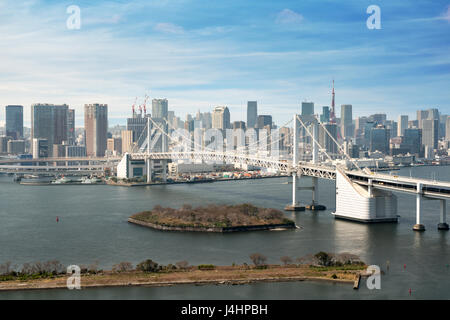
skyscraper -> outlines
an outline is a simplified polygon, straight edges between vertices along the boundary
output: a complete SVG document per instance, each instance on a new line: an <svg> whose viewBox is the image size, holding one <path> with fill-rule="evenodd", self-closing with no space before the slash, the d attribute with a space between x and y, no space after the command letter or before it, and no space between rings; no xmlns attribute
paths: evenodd
<svg viewBox="0 0 450 320"><path fill-rule="evenodd" d="M258 118L257 122L257 126L259 129L263 129L264 127L269 126L271 129L272 127L272 116L270 115L259 115Z"/></svg>
<svg viewBox="0 0 450 320"><path fill-rule="evenodd" d="M85 104L85 116L86 148L86 152L88 157L103 157L107 148L107 141L108 119L108 106L105 104Z"/></svg>
<svg viewBox="0 0 450 320"><path fill-rule="evenodd" d="M422 129L414 128L407 128L404 132L402 139L401 147L406 149L409 153L419 155L421 154L422 140Z"/></svg>
<svg viewBox="0 0 450 320"><path fill-rule="evenodd" d="M133 148L133 132L130 130L124 130L121 132L122 144L122 153L131 152Z"/></svg>
<svg viewBox="0 0 450 320"><path fill-rule="evenodd" d="M385 154L389 154L389 150L390 130L385 128L383 125L377 125L377 127L371 129L370 146L370 151L372 152L379 151Z"/></svg>
<svg viewBox="0 0 450 320"><path fill-rule="evenodd" d="M223 107L217 106L214 110L212 114L212 128L221 129L227 129L231 128L230 119L230 113L228 107Z"/></svg>
<svg viewBox="0 0 450 320"><path fill-rule="evenodd" d="M68 118L67 123L68 131L67 136L68 144L71 145L75 145L75 139L76 141L75 132L75 110L73 109L68 109Z"/></svg>
<svg viewBox="0 0 450 320"><path fill-rule="evenodd" d="M314 114L314 102L302 102L302 111L301 115L304 116L309 116Z"/></svg>
<svg viewBox="0 0 450 320"><path fill-rule="evenodd" d="M48 152L48 156L51 157L52 155L54 140L54 105L48 104L33 104L31 107L31 140L36 139L43 139L47 140ZM32 150L34 155L38 154ZM34 147L34 143L32 146Z"/></svg>
<svg viewBox="0 0 450 320"><path fill-rule="evenodd" d="M166 99L153 99L152 102L152 115L151 115L153 119L168 119L168 100Z"/></svg>
<svg viewBox="0 0 450 320"><path fill-rule="evenodd" d="M352 138L353 136L352 115L352 105L348 104L346 105L341 105L341 132L342 138Z"/></svg>
<svg viewBox="0 0 450 320"><path fill-rule="evenodd" d="M450 116L447 116L446 121L446 136L445 140L448 141L450 141Z"/></svg>
<svg viewBox="0 0 450 320"><path fill-rule="evenodd" d="M146 138L142 136L143 131L146 129L147 125L148 117L143 117L140 115L136 115L136 114L131 118L127 118L127 130L129 130L133 132L132 142L138 142L139 138Z"/></svg>
<svg viewBox="0 0 450 320"><path fill-rule="evenodd" d="M14 139L19 139L23 137L23 106L19 105L9 105L5 107L6 119L6 124L5 122L6 130L6 136L10 136Z"/></svg>
<svg viewBox="0 0 450 320"><path fill-rule="evenodd" d="M68 106L66 105L55 105L54 108L54 135L53 144L57 144L59 145L66 141L67 144L68 138ZM53 146L50 147L53 148Z"/></svg>
<svg viewBox="0 0 450 320"><path fill-rule="evenodd" d="M439 124L439 120L426 119L422 121L422 145L423 145L432 149L437 149L438 145Z"/></svg>
<svg viewBox="0 0 450 320"><path fill-rule="evenodd" d="M247 104L247 128L255 128L257 124L257 101L248 101Z"/></svg>
<svg viewBox="0 0 450 320"><path fill-rule="evenodd" d="M337 139L337 124L333 123L325 123L323 126L319 125L319 136L318 140L321 147L324 148L329 155L338 154L338 148L336 144L330 136L331 135L336 141Z"/></svg>
<svg viewBox="0 0 450 320"><path fill-rule="evenodd" d="M380 124L385 125L387 118L386 114L374 114L369 116L370 121L377 123L375 124Z"/></svg>
<svg viewBox="0 0 450 320"><path fill-rule="evenodd" d="M408 115L401 115L399 116L398 125L398 129L397 136L403 136L404 134L405 129L409 128L408 127Z"/></svg>
<svg viewBox="0 0 450 320"><path fill-rule="evenodd" d="M330 122L330 107L327 106L323 106L322 116L321 114L320 118L320 122L322 123L326 123Z"/></svg>

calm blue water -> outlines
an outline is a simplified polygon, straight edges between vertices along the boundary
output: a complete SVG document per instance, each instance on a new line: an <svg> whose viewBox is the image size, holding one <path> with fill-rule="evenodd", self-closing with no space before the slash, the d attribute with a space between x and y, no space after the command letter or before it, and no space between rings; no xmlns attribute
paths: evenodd
<svg viewBox="0 0 450 320"><path fill-rule="evenodd" d="M439 220L439 203L435 201L423 201L423 222L428 230L422 234L411 231L415 221L415 197L398 194L400 222L396 224L363 224L333 219L331 213L335 208L334 181L320 181L320 202L327 206L327 211L316 213L307 211L288 215L302 228L289 231L269 231L231 234L206 234L161 232L129 224L126 219L132 214L158 205L176 207L186 203L197 205L212 203L226 204L250 202L256 205L281 209L291 201L291 185L286 184L287 178L180 185L126 188L102 185L96 186L24 186L11 183L11 177L2 176L0 182L0 262L11 261L16 264L56 259L65 264L87 264L98 262L101 267L108 268L121 261L129 261L135 264L149 258L164 264L185 260L192 264L209 263L220 265L248 262L250 253L259 252L269 257L269 263L278 263L281 256L289 255L294 258L319 251L356 253L367 263L380 265L386 272L386 262L390 260L390 270L382 278L382 290L370 292L363 283L361 290L354 291L351 286L310 282L256 284L240 286L184 286L165 288L113 288L91 289L74 292L66 290L42 291L0 292L0 299L32 298L36 299L61 298L91 299L95 298L148 299L280 299L409 298L409 288L413 291L412 298L450 299L450 271L449 232L438 231L436 227ZM411 175L429 178L435 175L441 180L450 181L450 167L422 167L412 169ZM306 203L311 196L311 191L302 191L299 198ZM310 185L310 178L302 178L302 184ZM402 169L401 174L410 176L410 169Z"/></svg>

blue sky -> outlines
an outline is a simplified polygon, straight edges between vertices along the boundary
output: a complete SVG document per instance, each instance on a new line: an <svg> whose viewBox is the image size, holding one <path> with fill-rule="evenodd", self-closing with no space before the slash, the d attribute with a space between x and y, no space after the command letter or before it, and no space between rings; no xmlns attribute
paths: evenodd
<svg viewBox="0 0 450 320"><path fill-rule="evenodd" d="M215 105L228 105L233 120L245 119L246 100L257 100L260 114L271 113L278 124L284 123L298 110L302 100L315 101L317 114L321 111L321 106L330 104L331 79L336 81L336 105L353 104L354 116L383 112L393 119L400 114L408 114L414 118L416 109L437 107L444 113L450 113L450 1L428 0L349 0L243 1L227 0L193 1L189 0L135 1L58 1L30 0L24 1L0 0L0 105L21 104L25 106L25 123L29 123L31 104L37 102L66 103L77 110L77 126L83 126L83 104L99 102L109 104L110 124L123 123L136 97L169 98L169 108L184 118L185 114L211 110ZM373 3L381 8L381 30L368 30L366 8ZM81 10L81 30L67 30L68 5L78 5ZM4 122L4 110L0 114L0 125Z"/></svg>

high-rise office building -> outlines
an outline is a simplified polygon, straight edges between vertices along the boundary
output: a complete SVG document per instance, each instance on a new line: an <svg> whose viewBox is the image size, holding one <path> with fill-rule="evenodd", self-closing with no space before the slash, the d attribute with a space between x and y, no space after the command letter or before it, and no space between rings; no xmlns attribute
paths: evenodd
<svg viewBox="0 0 450 320"><path fill-rule="evenodd" d="M55 132L54 127L54 105L48 104L33 104L31 107L31 140L36 139L44 139L47 141L48 157L52 156ZM39 151L34 150L35 145L33 142L32 149L33 155L39 155Z"/></svg>
<svg viewBox="0 0 450 320"><path fill-rule="evenodd" d="M67 105L54 105L54 135L53 144L57 144L60 145L64 142L67 143L68 141L68 110L69 110Z"/></svg>
<svg viewBox="0 0 450 320"><path fill-rule="evenodd" d="M233 130L240 129L241 129L245 130L246 128L245 122L243 121L234 121L233 124Z"/></svg>
<svg viewBox="0 0 450 320"><path fill-rule="evenodd" d="M424 119L426 120L422 120L422 145L423 145L432 149L437 149L438 147L439 124L439 120L428 119Z"/></svg>
<svg viewBox="0 0 450 320"><path fill-rule="evenodd" d="M49 151L49 146L48 141L47 139L39 138L33 138L32 141L32 146L33 158L46 158L50 156Z"/></svg>
<svg viewBox="0 0 450 320"><path fill-rule="evenodd" d="M10 154L16 155L23 154L25 151L25 141L23 140L9 140L7 144L7 153Z"/></svg>
<svg viewBox="0 0 450 320"><path fill-rule="evenodd" d="M322 113L320 117L320 122L322 123L326 123L330 122L330 107L328 106L323 106Z"/></svg>
<svg viewBox="0 0 450 320"><path fill-rule="evenodd" d="M407 128L404 132L402 139L401 148L407 149L409 153L413 154L420 155L421 151L422 141L422 130L417 128Z"/></svg>
<svg viewBox="0 0 450 320"><path fill-rule="evenodd" d="M122 153L122 139L120 138L109 138L107 141L107 150L113 153L115 153L119 155Z"/></svg>
<svg viewBox="0 0 450 320"><path fill-rule="evenodd" d="M307 116L314 115L314 102L302 102L302 111L301 115L303 116Z"/></svg>
<svg viewBox="0 0 450 320"><path fill-rule="evenodd" d="M133 131L129 130L124 130L121 132L122 144L122 152L123 154L128 152L128 153L132 152L133 146Z"/></svg>
<svg viewBox="0 0 450 320"><path fill-rule="evenodd" d="M256 128L257 122L257 101L248 101L247 104L247 128Z"/></svg>
<svg viewBox="0 0 450 320"><path fill-rule="evenodd" d="M68 109L68 114L67 125L68 129L67 136L67 140L69 145L74 145L76 140L75 131L75 110L73 109Z"/></svg>
<svg viewBox="0 0 450 320"><path fill-rule="evenodd" d="M421 130L422 127L422 120L428 119L428 111L424 110L418 110L417 112L417 116L418 126Z"/></svg>
<svg viewBox="0 0 450 320"><path fill-rule="evenodd" d="M86 104L84 108L85 116L85 129L86 151L88 157L103 157L107 148L107 141L108 119L108 106L105 104Z"/></svg>
<svg viewBox="0 0 450 320"><path fill-rule="evenodd" d="M258 115L257 122L257 128L262 129L267 126L269 126L271 129L272 127L272 116L270 115Z"/></svg>
<svg viewBox="0 0 450 320"><path fill-rule="evenodd" d="M19 139L23 137L23 106L19 105L9 105L5 107L6 119L5 127L6 131L6 136L10 136L13 139Z"/></svg>
<svg viewBox="0 0 450 320"><path fill-rule="evenodd" d="M66 157L70 158L73 157L86 157L86 148L85 146L73 145L69 145L65 146L65 153Z"/></svg>
<svg viewBox="0 0 450 320"><path fill-rule="evenodd" d="M321 147L324 148L329 155L338 154L338 148L336 144L331 137L332 137L337 141L338 126L334 123L326 123L322 126L319 126L319 136L318 140Z"/></svg>
<svg viewBox="0 0 450 320"><path fill-rule="evenodd" d="M7 147L8 141L12 140L12 138L8 136L0 136L0 154L6 154L7 152Z"/></svg>
<svg viewBox="0 0 450 320"><path fill-rule="evenodd" d="M221 129L229 129L231 128L230 119L230 113L228 107L223 107L217 106L214 110L212 114L212 128Z"/></svg>
<svg viewBox="0 0 450 320"><path fill-rule="evenodd" d="M127 118L127 130L128 130L132 131L133 135L133 142L137 142L141 139L146 137L142 136L143 131L146 129L147 125L148 117L143 117L140 115L136 115L136 114L131 118Z"/></svg>
<svg viewBox="0 0 450 320"><path fill-rule="evenodd" d="M373 152L378 151L388 155L389 151L390 130L385 127L382 125L377 125L377 127L371 129L370 146L370 151Z"/></svg>
<svg viewBox="0 0 450 320"><path fill-rule="evenodd" d="M168 100L166 99L153 99L152 102L152 119L168 119Z"/></svg>
<svg viewBox="0 0 450 320"><path fill-rule="evenodd" d="M408 115L401 115L399 116L398 125L398 129L397 136L403 136L404 134L405 129L409 128L408 127Z"/></svg>
<svg viewBox="0 0 450 320"><path fill-rule="evenodd" d="M447 116L446 120L445 124L446 122L446 136L445 140L448 141L450 141L450 116Z"/></svg>
<svg viewBox="0 0 450 320"><path fill-rule="evenodd" d="M352 138L353 136L352 112L352 105L348 104L346 105L341 105L341 134L342 138Z"/></svg>
<svg viewBox="0 0 450 320"><path fill-rule="evenodd" d="M369 120L372 122L376 122L374 123L379 124L385 125L387 118L386 114L374 114L369 116Z"/></svg>

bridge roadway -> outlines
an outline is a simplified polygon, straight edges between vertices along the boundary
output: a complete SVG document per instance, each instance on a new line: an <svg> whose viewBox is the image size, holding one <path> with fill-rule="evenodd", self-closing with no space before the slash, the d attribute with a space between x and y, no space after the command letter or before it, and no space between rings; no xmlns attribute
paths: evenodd
<svg viewBox="0 0 450 320"><path fill-rule="evenodd" d="M253 156L237 153L206 151L196 152L167 152L133 153L131 158L136 159L165 160L222 161L226 163L244 164L258 167L270 168L282 172L290 173L295 170L299 176L306 176L332 180L336 180L336 170L335 166L320 165L307 162L299 162L296 168L294 169L290 160L281 160L261 157L257 155ZM442 199L450 199L450 182L383 174L371 172L367 170L344 170L347 175L354 183L375 188L408 193L417 194L420 186L420 193L427 198ZM35 171L39 172L60 171L70 172L91 171L101 171L108 167L114 166L121 158L116 157L102 158L87 158L77 157L75 158L51 158L29 159L14 159L0 160L0 172L25 172ZM88 162L87 165L74 164L69 166L68 162ZM50 163L55 164L65 162L65 165L48 165ZM47 165L37 165L46 163Z"/></svg>
<svg viewBox="0 0 450 320"><path fill-rule="evenodd" d="M353 182L361 185L370 186L374 188L414 194L420 193L427 198L440 199L450 199L450 184L449 182L407 177L403 176L381 174L368 171L352 170L343 170ZM294 170L290 161L286 160L265 159L254 156L247 156L236 153L204 152L164 152L160 153L141 153L133 154L132 158L157 160L180 159L185 159L211 161L224 161L227 163L240 163L260 167L271 168L290 173ZM336 168L333 166L319 165L306 162L298 162L296 170L298 175L331 180L336 180ZM418 193L418 184L420 184L421 191Z"/></svg>

